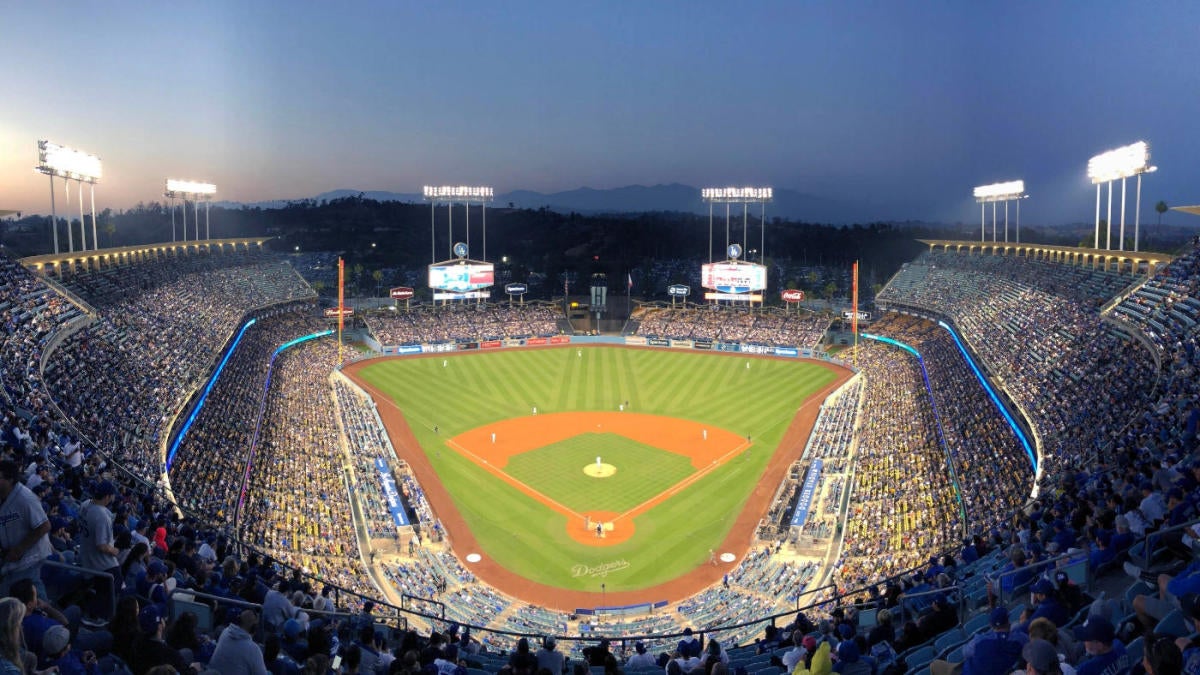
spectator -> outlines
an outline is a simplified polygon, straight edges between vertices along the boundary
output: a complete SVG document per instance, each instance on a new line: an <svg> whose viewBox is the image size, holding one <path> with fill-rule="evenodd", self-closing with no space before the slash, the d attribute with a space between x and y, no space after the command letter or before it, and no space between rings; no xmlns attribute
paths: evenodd
<svg viewBox="0 0 1200 675"><path fill-rule="evenodd" d="M1130 666L1124 646L1115 636L1115 631L1110 621L1102 615L1091 615L1078 631L1078 636L1083 642L1087 658L1077 666L1077 675L1112 675L1123 672Z"/></svg>
<svg viewBox="0 0 1200 675"><path fill-rule="evenodd" d="M1032 639L1024 647L1021 655L1028 667L1027 674L1032 675L1064 675L1065 671L1055 647L1045 640Z"/></svg>
<svg viewBox="0 0 1200 675"><path fill-rule="evenodd" d="M141 609L138 615L138 623L141 629L141 634L131 648L129 666L136 673L143 673L157 666L166 665L174 668L177 673L183 673L189 669L189 664L185 662L180 652L165 643L164 638L167 622L162 610L152 604ZM194 663L195 670L200 671L199 663Z"/></svg>
<svg viewBox="0 0 1200 675"><path fill-rule="evenodd" d="M959 672L960 666L962 675L1005 675L1020 656L1029 639L1023 634L1011 632L1008 611L1003 607L995 607L989 615L990 630L975 636L963 646L963 660L960 665L942 660L936 660L930 664L931 675L942 675Z"/></svg>
<svg viewBox="0 0 1200 675"><path fill-rule="evenodd" d="M3 564L0 568L0 595L7 595L12 584L19 579L32 579L44 596L46 592L41 580L41 571L44 561L52 552L48 537L51 525L38 498L20 480L21 471L14 461L0 461L0 549L3 553Z"/></svg>
<svg viewBox="0 0 1200 675"><path fill-rule="evenodd" d="M546 636L542 642L542 646L536 654L537 670L547 669L552 675L560 675L565 672L566 662L564 655L556 650L556 639L552 636ZM642 647L638 655L648 657L643 644L639 641L635 647ZM632 666L636 656L631 658L628 665ZM653 665L653 659L649 658L649 665Z"/></svg>
<svg viewBox="0 0 1200 675"><path fill-rule="evenodd" d="M24 613L24 605L15 598L7 597L0 600L0 675L23 675L25 671L22 655L22 631L21 626Z"/></svg>
<svg viewBox="0 0 1200 675"><path fill-rule="evenodd" d="M254 642L253 637L259 626L258 615L252 610L244 610L240 615L238 621L227 626L221 634L208 666L222 674L235 675L266 675L267 670L262 649Z"/></svg>

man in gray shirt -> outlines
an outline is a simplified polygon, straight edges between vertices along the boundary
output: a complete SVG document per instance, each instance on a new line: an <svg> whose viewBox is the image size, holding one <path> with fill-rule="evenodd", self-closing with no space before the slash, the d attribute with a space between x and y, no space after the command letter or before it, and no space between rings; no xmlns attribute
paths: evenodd
<svg viewBox="0 0 1200 675"><path fill-rule="evenodd" d="M38 590L44 597L45 589L41 579L41 571L44 561L53 551L48 536L51 528L51 524L38 498L30 489L20 482L21 468L13 461L2 461L0 465L0 561L0 597L9 595L9 586L18 579L27 578L33 580Z"/></svg>
<svg viewBox="0 0 1200 675"><path fill-rule="evenodd" d="M108 508L115 498L116 488L112 482L103 480L92 491L93 497L82 505L79 512L80 534L80 547L78 561L81 567L101 572L107 572L112 579L97 586L96 604L92 609L96 619L108 620L113 615L113 597L122 590L124 581L117 556L119 552L114 544L113 525L114 516Z"/></svg>

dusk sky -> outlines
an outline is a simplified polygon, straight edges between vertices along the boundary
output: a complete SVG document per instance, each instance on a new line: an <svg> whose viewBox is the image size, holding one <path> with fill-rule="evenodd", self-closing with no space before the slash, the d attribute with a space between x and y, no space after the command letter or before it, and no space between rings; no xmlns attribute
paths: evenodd
<svg viewBox="0 0 1200 675"><path fill-rule="evenodd" d="M978 222L970 190L981 184L1024 177L1030 195L1021 213L1027 223L1091 222L1095 194L1084 173L1089 156L1144 138L1160 170L1143 182L1143 221L1153 222L1153 203L1200 204L1200 2L545 2L222 2L0 2L4 66L0 70L0 208L49 213L49 181L33 171L39 137L97 154L105 161L96 207L118 209L161 198L164 177L216 182L223 200L250 201L307 197L336 188L417 192L423 184L478 184L543 191L679 182L691 185L762 184L844 201L867 201L882 217Z"/></svg>

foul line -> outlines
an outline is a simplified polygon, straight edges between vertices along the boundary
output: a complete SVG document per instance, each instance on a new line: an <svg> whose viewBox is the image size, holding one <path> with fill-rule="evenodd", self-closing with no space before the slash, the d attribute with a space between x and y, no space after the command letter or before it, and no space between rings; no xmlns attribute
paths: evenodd
<svg viewBox="0 0 1200 675"><path fill-rule="evenodd" d="M722 455L710 465L679 482L629 510L613 518L613 524L624 518L633 518L671 497L707 475L733 457L741 453L752 444L744 442Z"/></svg>
<svg viewBox="0 0 1200 675"><path fill-rule="evenodd" d="M451 439L446 439L445 444L455 449L509 484L543 502L565 515L579 519L583 519L584 515L576 512L547 496L523 482L513 477Z"/></svg>

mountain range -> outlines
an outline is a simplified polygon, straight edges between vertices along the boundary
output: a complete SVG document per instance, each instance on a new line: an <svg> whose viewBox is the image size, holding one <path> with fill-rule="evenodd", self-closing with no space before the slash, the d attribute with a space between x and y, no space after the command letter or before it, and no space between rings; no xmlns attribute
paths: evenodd
<svg viewBox="0 0 1200 675"><path fill-rule="evenodd" d="M491 205L498 208L507 207L537 209L545 207L556 212L577 212L583 214L658 212L708 213L708 205L701 200L699 188L673 183L650 186L634 185L609 189L596 189L587 187L552 193L518 190L497 194ZM767 219L778 217L798 221L838 224L870 221L881 217L866 206L810 195L787 189L775 189L773 202L766 205ZM230 208L280 208L292 201L311 199L321 202L342 198L358 196L378 201L423 202L422 194L366 190L336 189L298 200L274 200L250 203L222 202L213 204ZM714 217L723 217L724 205L718 204L713 207ZM750 218L761 215L761 206L750 205ZM731 208L731 217L742 209L735 203Z"/></svg>

